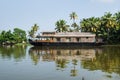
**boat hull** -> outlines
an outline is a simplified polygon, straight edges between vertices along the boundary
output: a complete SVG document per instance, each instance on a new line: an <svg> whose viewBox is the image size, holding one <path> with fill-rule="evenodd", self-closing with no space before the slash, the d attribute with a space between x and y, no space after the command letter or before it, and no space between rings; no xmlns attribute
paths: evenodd
<svg viewBox="0 0 120 80"><path fill-rule="evenodd" d="M33 41L29 40L29 43L35 46L100 46L104 44L102 43L98 43L92 42L94 43L88 42L41 42Z"/></svg>

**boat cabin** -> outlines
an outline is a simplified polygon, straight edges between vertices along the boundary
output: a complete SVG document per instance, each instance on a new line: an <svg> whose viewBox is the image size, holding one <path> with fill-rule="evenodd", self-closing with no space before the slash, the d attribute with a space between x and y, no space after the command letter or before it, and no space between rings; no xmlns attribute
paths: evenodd
<svg viewBox="0 0 120 80"><path fill-rule="evenodd" d="M70 42L68 43L73 42L87 42L91 43L96 42L95 36L96 35L91 33L85 32L42 32L42 35L38 35L38 37L37 35L38 41L49 42Z"/></svg>

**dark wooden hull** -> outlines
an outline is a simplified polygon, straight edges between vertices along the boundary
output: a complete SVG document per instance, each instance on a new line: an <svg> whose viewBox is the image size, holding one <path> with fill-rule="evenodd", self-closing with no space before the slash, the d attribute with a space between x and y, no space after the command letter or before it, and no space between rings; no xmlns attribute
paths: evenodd
<svg viewBox="0 0 120 80"><path fill-rule="evenodd" d="M29 40L29 42L31 45L38 46L100 46L104 44L102 43L98 43L92 42L94 43L86 42L40 42Z"/></svg>

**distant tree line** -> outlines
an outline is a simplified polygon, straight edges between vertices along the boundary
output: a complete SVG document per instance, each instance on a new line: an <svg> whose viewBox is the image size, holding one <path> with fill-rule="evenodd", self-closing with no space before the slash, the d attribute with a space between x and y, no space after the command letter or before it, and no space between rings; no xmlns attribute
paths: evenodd
<svg viewBox="0 0 120 80"><path fill-rule="evenodd" d="M4 30L0 32L0 44L5 45L3 44L7 45L5 44L11 44L22 43L27 41L26 34L27 33L23 30L18 28L14 28L13 32L10 30L6 31Z"/></svg>
<svg viewBox="0 0 120 80"><path fill-rule="evenodd" d="M4 30L0 32L0 45L10 45L20 43L26 43L27 41L27 35L26 31L18 28L14 28L14 30L13 31L9 30L7 31ZM35 38L35 35L39 28L40 27L36 24L34 24L31 28L30 32L29 30L28 33L29 38L32 37L30 38Z"/></svg>
<svg viewBox="0 0 120 80"><path fill-rule="evenodd" d="M96 34L96 38L102 38L104 42L109 43L120 43L120 12L114 13L116 14L111 14L110 12L106 12L103 16L99 17L95 17L85 18L82 19L79 24L76 23L76 19L78 18L77 14L74 12L73 11L70 15L70 19L74 20L72 21L74 22L70 25L68 25L66 21L62 19L58 20L55 24L56 28L55 27L56 32L81 32L79 31L84 32L90 32Z"/></svg>
<svg viewBox="0 0 120 80"><path fill-rule="evenodd" d="M101 17L93 17L84 19L80 22L81 28L82 31L85 32L91 32L96 34L96 37L100 37L105 41L103 42L110 43L120 43L120 12L114 13L116 14L110 14L112 13L108 12L106 13Z"/></svg>

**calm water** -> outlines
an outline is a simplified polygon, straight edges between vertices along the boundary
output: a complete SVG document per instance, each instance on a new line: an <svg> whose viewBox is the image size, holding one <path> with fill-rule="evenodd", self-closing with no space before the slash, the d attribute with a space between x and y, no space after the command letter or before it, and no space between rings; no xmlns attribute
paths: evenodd
<svg viewBox="0 0 120 80"><path fill-rule="evenodd" d="M71 47L73 48L67 47L42 47L22 46L11 46L13 47L7 46L3 46L5 47L0 47L0 80L120 80L120 48L119 46L109 47L93 48L89 48Z"/></svg>

